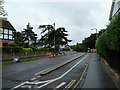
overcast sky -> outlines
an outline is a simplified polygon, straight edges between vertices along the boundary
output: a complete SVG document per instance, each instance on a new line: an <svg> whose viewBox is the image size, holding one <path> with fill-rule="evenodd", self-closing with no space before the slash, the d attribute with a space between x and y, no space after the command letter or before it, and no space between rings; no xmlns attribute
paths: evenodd
<svg viewBox="0 0 120 90"><path fill-rule="evenodd" d="M8 14L8 20L10 21L17 31L21 31L25 28L26 28L27 23L29 22L34 29L33 31L38 35L38 38L40 38L40 31L38 28L39 25L46 24L51 24L55 23L56 24L56 28L61 27L65 27L65 28L68 32L69 35L68 38L74 41L68 44L76 44L78 41L80 44L85 37L89 37L91 33L95 33L95 31L91 31L92 28L97 28L98 30L106 28L106 26L109 22L109 16L111 5L111 0L106 0L108 1L102 0L89 0L89 3L88 0L66 0L50 0L27 0L6 0L4 5L6 10Z"/></svg>

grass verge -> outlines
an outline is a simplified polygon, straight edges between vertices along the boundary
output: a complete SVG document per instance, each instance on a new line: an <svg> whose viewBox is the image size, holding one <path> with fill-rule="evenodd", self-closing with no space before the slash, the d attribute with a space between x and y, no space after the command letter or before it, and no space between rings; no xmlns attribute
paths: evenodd
<svg viewBox="0 0 120 90"><path fill-rule="evenodd" d="M32 60L43 59L45 57L34 57L30 58L20 59L22 61L16 62L12 61L14 60L8 61L0 62L0 65L10 64L23 62Z"/></svg>

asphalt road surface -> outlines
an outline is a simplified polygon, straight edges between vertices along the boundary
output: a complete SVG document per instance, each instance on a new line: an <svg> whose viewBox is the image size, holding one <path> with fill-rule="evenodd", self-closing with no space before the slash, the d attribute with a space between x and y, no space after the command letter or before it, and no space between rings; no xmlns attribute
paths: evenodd
<svg viewBox="0 0 120 90"><path fill-rule="evenodd" d="M91 83L89 82L89 78L95 74L92 75L90 70L93 68L92 66L96 67L95 65L92 65L95 59L97 62L97 54L93 53L85 54L85 53L78 53L76 54L65 56L50 58L46 58L38 60L31 61L14 64L6 65L5 64L2 68L2 83L3 88L8 88L12 90L16 90L19 88L28 88L28 90L43 90L48 89L55 90L60 89L66 90L69 88L80 88L84 87L86 88L90 88ZM45 75L40 75L39 72L40 72L47 69L71 59L84 54L85 55L55 70ZM110 82L112 83L109 83L108 87L109 89L109 84L110 86L112 85L114 89L115 87L115 86L110 78L108 78L105 80L109 79L108 82ZM105 83L101 80L97 79L99 81L96 81L103 84ZM107 74L101 74L105 79L107 76ZM105 88L101 86L97 88ZM102 67L99 65L98 65L96 66L98 67ZM105 73L104 71L101 73ZM106 84L107 82L107 81L105 82Z"/></svg>

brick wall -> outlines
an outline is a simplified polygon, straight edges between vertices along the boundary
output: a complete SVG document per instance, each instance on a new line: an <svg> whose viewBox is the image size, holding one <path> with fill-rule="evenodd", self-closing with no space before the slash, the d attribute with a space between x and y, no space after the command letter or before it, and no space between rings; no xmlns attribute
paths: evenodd
<svg viewBox="0 0 120 90"><path fill-rule="evenodd" d="M0 40L0 47L2 47L3 43L7 43L9 44L7 45L12 44L15 42L12 40Z"/></svg>

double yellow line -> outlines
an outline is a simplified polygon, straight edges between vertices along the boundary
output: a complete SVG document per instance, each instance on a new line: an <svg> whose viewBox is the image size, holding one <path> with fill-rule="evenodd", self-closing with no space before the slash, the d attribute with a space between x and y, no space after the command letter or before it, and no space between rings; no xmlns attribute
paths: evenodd
<svg viewBox="0 0 120 90"><path fill-rule="evenodd" d="M63 90L67 90L71 88L73 88L71 87L75 84L76 80L72 80Z"/></svg>

